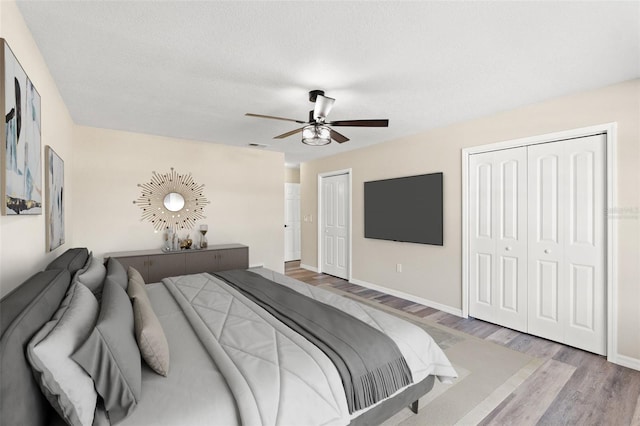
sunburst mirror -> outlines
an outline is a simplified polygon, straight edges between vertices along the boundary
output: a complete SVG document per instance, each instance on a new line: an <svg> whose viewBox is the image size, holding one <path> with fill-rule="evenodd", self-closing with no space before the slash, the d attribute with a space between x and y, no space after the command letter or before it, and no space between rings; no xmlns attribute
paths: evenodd
<svg viewBox="0 0 640 426"><path fill-rule="evenodd" d="M153 171L150 181L138 185L141 189L141 195L133 203L139 206L142 210L142 220L150 221L157 232L168 228L174 231L192 228L198 220L206 218L203 214L204 206L210 203L203 194L204 185L195 183L190 173L180 175L172 167L170 172L160 173Z"/></svg>

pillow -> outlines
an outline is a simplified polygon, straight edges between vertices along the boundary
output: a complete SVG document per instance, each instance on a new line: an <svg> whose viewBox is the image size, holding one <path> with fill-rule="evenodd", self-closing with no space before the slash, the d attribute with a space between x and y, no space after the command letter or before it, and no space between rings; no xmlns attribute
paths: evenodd
<svg viewBox="0 0 640 426"><path fill-rule="evenodd" d="M53 409L42 393L27 359L25 351L29 341L52 317L56 313L65 297L71 281L71 277L68 271L59 269L38 272L0 300L0 425L35 425L48 424L48 420Z"/></svg>
<svg viewBox="0 0 640 426"><path fill-rule="evenodd" d="M116 283L107 279L104 284L100 311L97 323L90 336L80 348L72 355L72 359L82 366L93 379L98 393L103 399L105 408L108 413L111 423L115 423L123 419L133 411L141 397L141 360L134 336L133 315L131 303L124 289Z"/></svg>
<svg viewBox="0 0 640 426"><path fill-rule="evenodd" d="M85 341L93 329L98 313L98 302L89 289L79 283L75 283L69 289L65 298L51 320L36 333L27 346L27 357L32 367L37 381L44 395L61 417L70 425L92 426L97 397L91 377L76 363L70 358L71 354Z"/></svg>
<svg viewBox="0 0 640 426"><path fill-rule="evenodd" d="M107 262L106 270L107 272L105 282L108 280L113 282L117 284L126 290L128 283L128 279L127 272L124 267L116 258L110 257Z"/></svg>
<svg viewBox="0 0 640 426"><path fill-rule="evenodd" d="M79 282L86 286L99 300L101 298L102 288L106 274L106 268L102 262L90 255L87 265L82 269L78 271L74 277L74 282Z"/></svg>
<svg viewBox="0 0 640 426"><path fill-rule="evenodd" d="M167 376L169 367L169 349L167 340L161 325L156 315L153 310L146 291L144 280L140 274L136 269L129 267L128 271L129 281L127 293L133 302L134 322L135 335L142 357L145 361L154 371L163 376Z"/></svg>
<svg viewBox="0 0 640 426"><path fill-rule="evenodd" d="M140 287L146 296L146 290L145 283L144 279L137 269L129 266L127 271L128 279L128 285L131 286L132 282ZM133 299L132 293L128 291L129 297Z"/></svg>
<svg viewBox="0 0 640 426"><path fill-rule="evenodd" d="M87 262L89 255L87 248L73 248L68 250L48 264L45 270L60 269L67 269L72 276L77 271L83 268Z"/></svg>

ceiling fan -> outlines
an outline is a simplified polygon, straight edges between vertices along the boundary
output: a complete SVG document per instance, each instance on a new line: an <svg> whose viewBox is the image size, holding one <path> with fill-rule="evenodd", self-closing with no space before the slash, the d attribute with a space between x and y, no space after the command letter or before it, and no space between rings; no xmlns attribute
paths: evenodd
<svg viewBox="0 0 640 426"><path fill-rule="evenodd" d="M345 136L331 128L331 126L376 127L388 127L389 119L342 120L327 122L326 118L330 111L336 99L324 96L324 91L320 90L313 90L309 92L309 101L315 103L314 110L310 111L308 121L304 121L260 114L246 113L245 116L280 120L296 122L304 125L303 127L290 131L274 137L274 139L282 139L293 135L302 132L302 142L308 145L319 146L329 144L332 139L339 143L347 142L349 139Z"/></svg>

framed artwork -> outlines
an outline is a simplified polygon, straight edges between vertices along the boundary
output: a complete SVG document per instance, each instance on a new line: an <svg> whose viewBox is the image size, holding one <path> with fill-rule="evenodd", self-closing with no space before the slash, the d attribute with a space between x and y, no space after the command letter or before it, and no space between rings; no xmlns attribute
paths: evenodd
<svg viewBox="0 0 640 426"><path fill-rule="evenodd" d="M41 97L4 39L0 39L0 102L6 119L0 121L0 131L2 142L0 153L0 189L1 199L0 210L3 215L23 215L42 214L41 122Z"/></svg>
<svg viewBox="0 0 640 426"><path fill-rule="evenodd" d="M45 170L46 204L46 229L47 235L46 242L48 252L53 250L66 242L65 241L64 214L64 162L50 146L46 146L45 155Z"/></svg>

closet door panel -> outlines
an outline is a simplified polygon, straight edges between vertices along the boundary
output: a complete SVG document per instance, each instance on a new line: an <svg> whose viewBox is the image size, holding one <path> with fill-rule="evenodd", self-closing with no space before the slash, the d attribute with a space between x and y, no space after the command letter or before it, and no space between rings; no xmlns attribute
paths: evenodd
<svg viewBox="0 0 640 426"><path fill-rule="evenodd" d="M496 253L494 267L496 271L496 282L494 287L497 298L495 305L495 315L498 322L519 331L526 331L527 327L527 215L527 160L525 147L494 152L495 165L494 182L495 194L494 198L496 238Z"/></svg>
<svg viewBox="0 0 640 426"><path fill-rule="evenodd" d="M561 205L566 198L565 171L562 167L562 147L559 142L528 146L528 205L529 215L528 238L529 289L528 333L554 340L562 341L564 337L563 325L567 318L566 309L558 309L568 305L568 297L562 277L562 270L564 242L565 210Z"/></svg>
<svg viewBox="0 0 640 426"><path fill-rule="evenodd" d="M605 196L605 135L597 135L582 138L528 147L529 185L529 333L601 354L606 353L606 298L604 261L605 257L605 220L604 216Z"/></svg>
<svg viewBox="0 0 640 426"><path fill-rule="evenodd" d="M570 345L601 354L606 352L606 325L605 250L605 219L604 215L605 197L605 137L601 135L563 142L566 159L568 196L567 200L568 222L566 231L565 262L564 273L568 288L568 321L565 327L565 342Z"/></svg>
<svg viewBox="0 0 640 426"><path fill-rule="evenodd" d="M525 331L527 318L526 263L526 222L526 148L516 148L502 151L484 153L471 156L470 161L470 254L470 315L476 318L498 323L517 330Z"/></svg>
<svg viewBox="0 0 640 426"><path fill-rule="evenodd" d="M470 238L470 250L471 256L469 264L470 268L469 312L472 317L488 321L495 322L493 286L495 279L494 265L495 259L494 214L495 209L493 205L493 176L494 172L493 153L474 155L470 158Z"/></svg>

